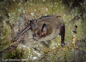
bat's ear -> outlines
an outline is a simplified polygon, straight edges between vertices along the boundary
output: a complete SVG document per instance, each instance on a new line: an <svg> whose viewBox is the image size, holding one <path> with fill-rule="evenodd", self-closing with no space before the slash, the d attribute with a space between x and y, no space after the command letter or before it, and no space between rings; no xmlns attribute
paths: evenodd
<svg viewBox="0 0 86 62"><path fill-rule="evenodd" d="M42 27L41 31L47 33L47 25L44 23Z"/></svg>
<svg viewBox="0 0 86 62"><path fill-rule="evenodd" d="M33 29L37 26L32 22L34 21L30 21L31 30L32 29Z"/></svg>

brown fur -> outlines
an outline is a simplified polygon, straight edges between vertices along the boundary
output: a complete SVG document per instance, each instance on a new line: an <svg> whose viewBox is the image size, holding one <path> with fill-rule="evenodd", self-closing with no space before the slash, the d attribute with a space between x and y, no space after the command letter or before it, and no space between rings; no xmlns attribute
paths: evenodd
<svg viewBox="0 0 86 62"><path fill-rule="evenodd" d="M32 31L34 35L35 34L40 33L43 25L44 24L48 25L47 26L47 34L46 35L39 38L37 36L33 36L34 39L38 41L47 41L52 39L56 37L58 34L60 30L59 31L60 26L62 23L61 19L60 21L58 17L54 16L50 17L47 17L42 19L38 19L38 22L35 23L36 26L34 27Z"/></svg>

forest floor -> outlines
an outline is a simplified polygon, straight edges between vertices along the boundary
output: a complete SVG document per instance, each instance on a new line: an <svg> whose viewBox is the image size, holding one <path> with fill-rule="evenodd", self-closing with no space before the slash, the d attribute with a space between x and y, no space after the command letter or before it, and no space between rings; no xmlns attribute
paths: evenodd
<svg viewBox="0 0 86 62"><path fill-rule="evenodd" d="M78 1L72 0L74 1L64 0L65 1L61 0L36 0L38 1L34 0L7 0L9 1L4 0L2 1L0 1L0 34L0 61L17 61L24 62L22 61L31 62L86 62L86 20L85 22L86 18L86 1ZM13 42L13 40L19 32L29 24L29 20L36 19L40 18L41 16L45 16L47 15L60 15L62 20L64 21L66 30L65 33L65 43L67 43L67 45L63 47L61 45L61 41L60 36L55 38L56 39L51 40L51 43L49 48L46 47L40 44L38 43L40 42L35 42L32 38L31 33L32 35L31 31L26 32L26 33L19 38L16 42ZM77 2L79 3L76 3ZM14 59L16 60L13 60Z"/></svg>

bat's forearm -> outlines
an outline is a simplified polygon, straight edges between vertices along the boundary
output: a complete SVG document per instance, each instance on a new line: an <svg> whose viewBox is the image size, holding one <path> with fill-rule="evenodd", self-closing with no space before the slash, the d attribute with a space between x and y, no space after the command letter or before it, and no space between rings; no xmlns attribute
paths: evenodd
<svg viewBox="0 0 86 62"><path fill-rule="evenodd" d="M29 25L26 27L16 36L15 41L17 41L19 37L29 30L30 29L30 25Z"/></svg>
<svg viewBox="0 0 86 62"><path fill-rule="evenodd" d="M65 35L65 26L66 25L62 24L60 29L61 35L61 45L64 45L64 41Z"/></svg>

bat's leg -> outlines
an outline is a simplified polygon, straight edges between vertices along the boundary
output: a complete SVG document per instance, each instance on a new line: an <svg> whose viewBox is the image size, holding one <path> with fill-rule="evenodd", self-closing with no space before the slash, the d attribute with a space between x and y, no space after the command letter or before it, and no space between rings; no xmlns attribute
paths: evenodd
<svg viewBox="0 0 86 62"><path fill-rule="evenodd" d="M28 26L23 29L16 37L14 40L15 41L17 41L19 37L29 30L31 28L29 24Z"/></svg>
<svg viewBox="0 0 86 62"><path fill-rule="evenodd" d="M65 45L64 41L65 35L65 25L63 23L60 28L61 38L61 46L64 46Z"/></svg>

